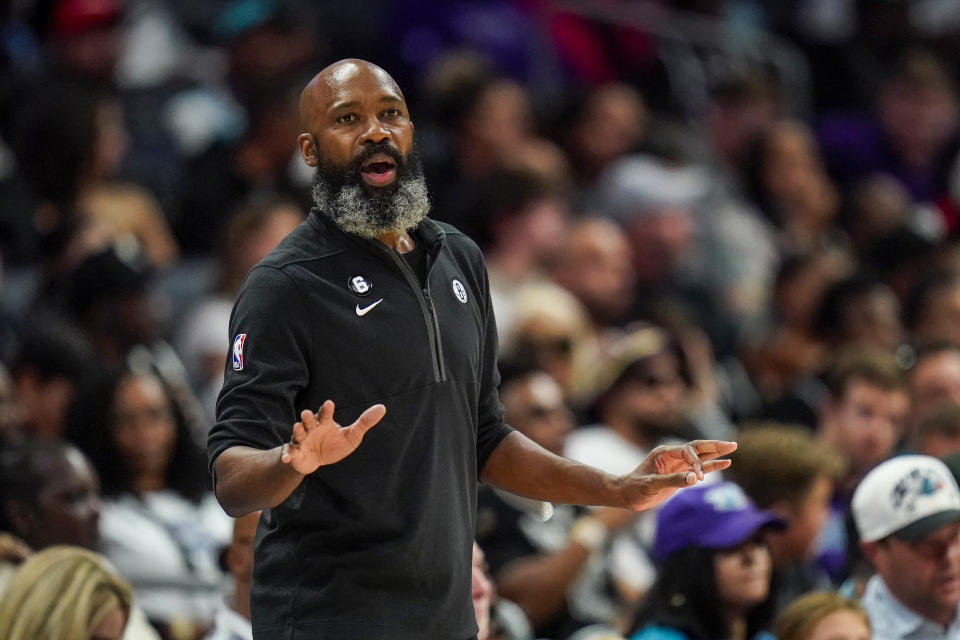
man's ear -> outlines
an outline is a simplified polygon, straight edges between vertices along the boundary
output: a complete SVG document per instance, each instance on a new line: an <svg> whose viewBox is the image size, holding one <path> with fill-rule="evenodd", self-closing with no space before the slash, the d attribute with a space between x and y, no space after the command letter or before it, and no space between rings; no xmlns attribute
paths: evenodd
<svg viewBox="0 0 960 640"><path fill-rule="evenodd" d="M316 167L319 163L319 159L317 147L313 140L312 134L306 133L302 133L298 138L298 142L301 152L301 154L306 164L312 167Z"/></svg>
<svg viewBox="0 0 960 640"><path fill-rule="evenodd" d="M879 541L870 542L860 541L859 545L864 555L877 570L880 559L880 555L882 554L882 545Z"/></svg>

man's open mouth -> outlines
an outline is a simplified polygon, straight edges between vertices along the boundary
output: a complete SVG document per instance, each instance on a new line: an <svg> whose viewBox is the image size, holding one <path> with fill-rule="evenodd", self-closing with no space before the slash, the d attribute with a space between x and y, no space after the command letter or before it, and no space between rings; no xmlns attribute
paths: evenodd
<svg viewBox="0 0 960 640"><path fill-rule="evenodd" d="M374 155L366 162L361 167L361 175L364 181L373 186L383 186L392 183L396 178L396 163L392 158L385 154L380 153Z"/></svg>

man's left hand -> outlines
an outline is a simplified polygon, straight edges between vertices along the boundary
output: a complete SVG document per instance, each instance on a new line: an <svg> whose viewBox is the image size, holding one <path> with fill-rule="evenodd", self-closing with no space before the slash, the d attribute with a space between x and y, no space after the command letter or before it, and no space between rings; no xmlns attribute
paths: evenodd
<svg viewBox="0 0 960 640"><path fill-rule="evenodd" d="M717 440L697 440L681 445L662 445L654 448L644 460L635 470L619 479L619 483L626 503L626 507L636 511L645 510L660 504L680 488L691 486L704 479L705 474L727 468L732 462L728 459L716 459L730 453L737 448L737 443Z"/></svg>

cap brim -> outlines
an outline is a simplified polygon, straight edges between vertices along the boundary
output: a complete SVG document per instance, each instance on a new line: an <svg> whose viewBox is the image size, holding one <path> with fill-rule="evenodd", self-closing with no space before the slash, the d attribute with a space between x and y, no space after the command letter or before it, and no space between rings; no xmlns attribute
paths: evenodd
<svg viewBox="0 0 960 640"><path fill-rule="evenodd" d="M948 509L920 519L913 523L894 532L892 535L905 542L917 542L925 538L942 527L953 523L960 522L960 509Z"/></svg>

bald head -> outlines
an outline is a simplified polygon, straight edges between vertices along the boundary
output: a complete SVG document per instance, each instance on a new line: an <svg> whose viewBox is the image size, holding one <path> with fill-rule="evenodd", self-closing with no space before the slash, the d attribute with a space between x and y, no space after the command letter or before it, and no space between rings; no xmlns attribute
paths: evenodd
<svg viewBox="0 0 960 640"><path fill-rule="evenodd" d="M337 99L343 95L344 89L354 82L363 79L368 81L372 80L383 89L395 94L399 100L403 102L403 96L398 85L384 69L370 62L358 59L344 59L329 65L314 76L301 93L299 107L302 128L308 131L314 130L318 113L326 110L335 105Z"/></svg>
<svg viewBox="0 0 960 640"><path fill-rule="evenodd" d="M299 137L300 150L306 164L316 168L313 194L316 207L332 218L342 230L364 237L374 238L415 227L429 211L429 200L421 166L413 148L414 128L403 96L398 86L386 71L366 61L347 59L330 65L314 77L301 93L300 108L303 131Z"/></svg>

